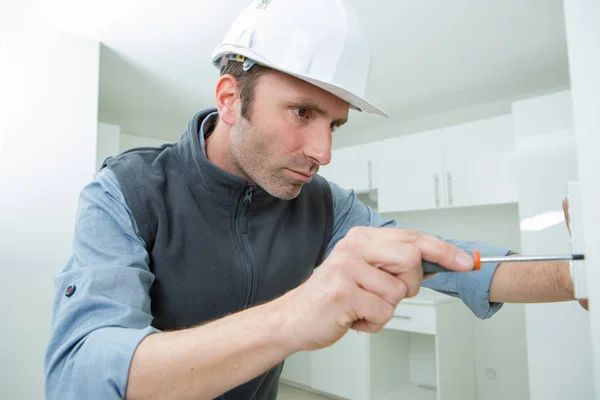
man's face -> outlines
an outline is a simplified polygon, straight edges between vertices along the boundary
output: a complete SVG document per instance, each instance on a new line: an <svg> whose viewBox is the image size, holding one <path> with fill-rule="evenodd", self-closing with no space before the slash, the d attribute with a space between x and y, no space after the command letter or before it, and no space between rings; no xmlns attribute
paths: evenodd
<svg viewBox="0 0 600 400"><path fill-rule="evenodd" d="M312 176L318 172L320 165L329 164L331 157L331 144L333 130L347 121L349 109L348 103L329 93L306 82L276 71L269 71L259 76L254 89L254 98L249 121L238 114L235 123L232 127L229 147L231 160L247 179L261 187L273 196L288 200L297 197L303 185L311 180Z"/></svg>

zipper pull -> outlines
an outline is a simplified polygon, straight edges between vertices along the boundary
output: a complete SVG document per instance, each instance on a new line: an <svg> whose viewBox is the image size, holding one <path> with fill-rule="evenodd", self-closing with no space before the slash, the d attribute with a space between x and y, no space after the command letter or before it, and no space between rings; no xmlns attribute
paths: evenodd
<svg viewBox="0 0 600 400"><path fill-rule="evenodd" d="M242 219L243 217L242 226L242 232L243 234L247 234L248 230L248 221L247 212L250 205L251 205L253 189L252 186L247 186L247 188L245 196L243 201L244 205L244 209Z"/></svg>
<svg viewBox="0 0 600 400"><path fill-rule="evenodd" d="M252 186L248 186L246 192L244 200L243 200L246 207L246 209L250 206L252 198L253 189Z"/></svg>

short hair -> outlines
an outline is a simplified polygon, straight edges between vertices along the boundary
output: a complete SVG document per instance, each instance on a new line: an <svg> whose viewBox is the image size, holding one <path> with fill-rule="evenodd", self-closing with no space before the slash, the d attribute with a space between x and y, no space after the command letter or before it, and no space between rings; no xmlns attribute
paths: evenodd
<svg viewBox="0 0 600 400"><path fill-rule="evenodd" d="M242 105L241 112L242 116L248 120L251 118L252 106L254 98L254 89L257 81L260 76L270 68L257 64L253 65L248 71L243 71L243 64L244 63L232 60L228 60L221 70L221 76L228 74L234 77L238 82L240 89L240 98Z"/></svg>

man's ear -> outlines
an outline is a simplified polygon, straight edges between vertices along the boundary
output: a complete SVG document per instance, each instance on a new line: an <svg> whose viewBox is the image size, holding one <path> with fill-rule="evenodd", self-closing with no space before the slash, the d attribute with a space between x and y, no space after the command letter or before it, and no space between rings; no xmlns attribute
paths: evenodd
<svg viewBox="0 0 600 400"><path fill-rule="evenodd" d="M221 77L218 82L216 88L216 104L220 119L220 120L229 125L234 125L239 109L240 90L238 81L232 75L226 74Z"/></svg>

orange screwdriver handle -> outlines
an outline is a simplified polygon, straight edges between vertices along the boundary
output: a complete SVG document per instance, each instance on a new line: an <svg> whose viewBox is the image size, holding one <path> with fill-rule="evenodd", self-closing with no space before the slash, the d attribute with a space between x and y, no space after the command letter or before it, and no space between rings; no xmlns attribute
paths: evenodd
<svg viewBox="0 0 600 400"><path fill-rule="evenodd" d="M473 251L474 265L474 270L479 271L481 268L481 255L479 251L475 250Z"/></svg>

